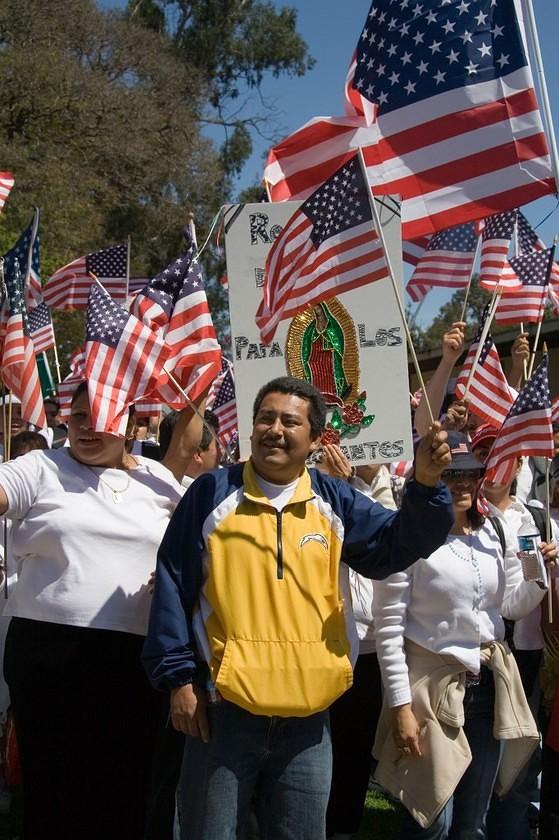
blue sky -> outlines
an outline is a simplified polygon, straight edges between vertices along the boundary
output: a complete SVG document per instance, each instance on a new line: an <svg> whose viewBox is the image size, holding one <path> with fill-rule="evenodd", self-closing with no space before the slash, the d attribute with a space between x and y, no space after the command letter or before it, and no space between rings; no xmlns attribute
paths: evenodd
<svg viewBox="0 0 559 840"><path fill-rule="evenodd" d="M343 85L349 61L370 7L370 0L288 0L284 3L275 1L276 6L288 5L298 10L298 30L305 39L316 62L314 68L301 78L265 78L262 95L272 103L276 111L273 130L278 138L290 133L315 116L343 114ZM557 49L557 0L533 0L550 100L555 126L559 120L559 53ZM253 152L239 180L239 188L260 180L266 152L270 144L269 140L256 137ZM431 291L417 321L426 326L439 308L451 295L450 290ZM536 224L556 207L556 199L549 197L529 205L525 212L532 224ZM548 243L559 230L559 209L537 230L541 237ZM106 7L122 7L126 0L100 0L99 5ZM258 108L257 96L253 93L254 109Z"/></svg>

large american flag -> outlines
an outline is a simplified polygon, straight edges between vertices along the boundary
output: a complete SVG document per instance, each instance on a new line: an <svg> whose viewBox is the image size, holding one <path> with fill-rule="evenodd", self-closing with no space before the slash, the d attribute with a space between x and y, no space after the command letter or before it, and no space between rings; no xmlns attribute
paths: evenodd
<svg viewBox="0 0 559 840"><path fill-rule="evenodd" d="M497 484L504 485L511 481L516 465L516 458L523 456L537 456L554 458L554 450L550 394L548 378L548 358L546 353L540 364L529 381L524 385L503 424L487 458L485 478Z"/></svg>
<svg viewBox="0 0 559 840"><path fill-rule="evenodd" d="M124 436L127 420L127 408L139 398L151 393L160 379L163 367L169 355L169 349L157 333L146 326L133 315L122 309L100 285L95 282L90 291L86 321L85 368L93 427L97 431L102 431Z"/></svg>
<svg viewBox="0 0 559 840"><path fill-rule="evenodd" d="M475 368L468 392L469 408L477 415L493 426L500 426L504 421L513 403L513 397L502 368L498 352L489 333L486 338ZM455 393L459 399L463 399L488 312L487 307L477 334L470 347L463 367L457 379Z"/></svg>
<svg viewBox="0 0 559 840"><path fill-rule="evenodd" d="M2 210L12 188L14 184L14 177L11 172L7 171L0 171L0 211Z"/></svg>
<svg viewBox="0 0 559 840"><path fill-rule="evenodd" d="M44 302L42 302L29 312L29 330L36 353L45 352L55 346L55 341L52 321L49 308Z"/></svg>
<svg viewBox="0 0 559 840"><path fill-rule="evenodd" d="M7 297L4 303L2 316L3 336L1 359L2 378L4 383L21 402L21 413L23 420L42 428L47 426L34 348L29 332L25 303L23 280L16 259L13 271L5 278Z"/></svg>
<svg viewBox="0 0 559 840"><path fill-rule="evenodd" d="M551 266L553 259L553 248L542 251L533 251L510 260L511 267L520 280L522 284L518 292L503 293L496 310L495 321L505 324L514 324L522 322L538 322L543 318L548 289L548 285Z"/></svg>
<svg viewBox="0 0 559 840"><path fill-rule="evenodd" d="M431 238L424 253L420 258L407 286L407 291L414 300L421 299L424 287L447 287L457 289L466 287L470 280L475 259L478 236L474 223L470 222L440 232ZM419 293L414 290L419 287Z"/></svg>
<svg viewBox="0 0 559 840"><path fill-rule="evenodd" d="M360 93L379 105L377 121L369 127L360 116L316 118L272 149L264 175L272 200L303 199L359 146L363 147L370 183L388 193L402 195L402 235L404 240L505 210L555 191L548 150L513 0L429 0L420 4L410 0L375 0L358 45L355 81Z"/></svg>
<svg viewBox="0 0 559 840"><path fill-rule="evenodd" d="M229 360L223 357L222 362L222 369L218 377L213 384L208 395L207 407L211 409L219 421L218 437L224 446L228 445L237 429L237 420L236 397L232 365Z"/></svg>
<svg viewBox="0 0 559 840"><path fill-rule="evenodd" d="M115 301L125 302L127 292L127 267L128 245L118 245L87 254L58 269L49 279L43 289L44 301L53 309L86 309L90 290L94 281L91 275L95 275Z"/></svg>
<svg viewBox="0 0 559 840"><path fill-rule="evenodd" d="M170 356L166 366L193 402L207 390L219 371L221 363L221 350L217 340L207 300L200 266L194 255L196 250L194 243L189 236L187 250L178 258L152 279L134 298L130 311L151 329L156 330L170 348ZM164 403L179 408L184 406L186 401L165 374L157 387L157 393L149 396L159 399Z"/></svg>
<svg viewBox="0 0 559 840"><path fill-rule="evenodd" d="M357 154L304 202L289 220L272 246L266 259L263 298L255 317L264 343L272 340L279 322L292 317L310 305L357 287L386 278L388 270L382 245L373 223L368 189Z"/></svg>
<svg viewBox="0 0 559 840"><path fill-rule="evenodd" d="M511 270L508 258L509 250L517 222L517 209L490 216L481 222L482 235L482 242L480 266L480 286L492 292L497 285L510 290L516 290L520 288L521 284L515 272Z"/></svg>
<svg viewBox="0 0 559 840"><path fill-rule="evenodd" d="M4 271L7 277L13 272L16 259L24 281L26 307L30 309L37 306L42 300L42 295L40 273L40 236L39 232L40 216L40 209L36 208L32 219L21 235L16 243L4 256Z"/></svg>
<svg viewBox="0 0 559 840"><path fill-rule="evenodd" d="M357 67L354 84L361 94L378 105L379 140L370 151L368 162L369 179L373 185L382 183L383 191L403 196L403 238L407 238L514 207L556 190L547 146L522 35L513 0L426 0L413 4L413 0L374 0L357 48Z"/></svg>

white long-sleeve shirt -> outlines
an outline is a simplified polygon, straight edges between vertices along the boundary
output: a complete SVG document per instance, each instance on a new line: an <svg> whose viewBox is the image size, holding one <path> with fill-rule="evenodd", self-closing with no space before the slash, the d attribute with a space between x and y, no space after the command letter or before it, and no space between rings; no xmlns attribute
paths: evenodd
<svg viewBox="0 0 559 840"><path fill-rule="evenodd" d="M544 648L544 640L541 628L541 607L539 603L530 613L515 623L513 637L514 646L519 650L538 650ZM506 540L510 540L514 551L518 551L518 544L517 535L522 523L523 516L527 513L531 516L529 509L531 505L542 507L538 502L532 502L527 505L514 496L504 513L487 500L490 515L497 517L502 521ZM552 519L551 526L552 540L559 546L559 530L557 525Z"/></svg>
<svg viewBox="0 0 559 840"><path fill-rule="evenodd" d="M431 651L454 656L470 671L478 674L480 667L480 645L504 638L504 625L502 617L518 619L533 611L545 593L536 583L524 581L520 563L512 546L508 545L504 558L498 534L487 520L477 532L467 536L448 535L446 543L428 558L419 560L407 570L374 583L373 611L376 637L376 646L388 703L391 708L411 701L403 639L408 638Z"/></svg>

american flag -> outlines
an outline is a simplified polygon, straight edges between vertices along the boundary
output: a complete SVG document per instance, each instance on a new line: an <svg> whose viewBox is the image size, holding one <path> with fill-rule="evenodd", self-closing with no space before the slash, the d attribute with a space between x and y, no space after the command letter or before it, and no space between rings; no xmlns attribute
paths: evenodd
<svg viewBox="0 0 559 840"><path fill-rule="evenodd" d="M548 151L513 0L430 0L412 6L410 0L375 0L358 46L355 83L359 92L380 106L376 122L368 127L362 117L316 118L272 149L264 175L272 200L304 199L359 146L363 147L370 182L389 194L402 194L402 238L407 240L513 207L555 190Z"/></svg>
<svg viewBox="0 0 559 840"><path fill-rule="evenodd" d="M4 383L21 402L21 413L23 420L36 426L43 428L47 425L33 343L30 336L25 305L23 280L16 259L13 272L5 278L7 295L2 318L3 326L3 339L1 359L2 378Z"/></svg>
<svg viewBox="0 0 559 840"><path fill-rule="evenodd" d="M44 300L52 309L82 309L87 307L89 294L93 281L92 274L96 276L114 300L124 302L126 298L127 288L126 288L128 249L127 245L118 245L90 253L77 259L58 269L49 279L43 289Z"/></svg>
<svg viewBox="0 0 559 840"><path fill-rule="evenodd" d="M548 378L548 357L545 353L540 364L529 381L524 386L520 392L502 426L487 458L485 479L500 485L506 485L512 478L518 456L537 456L554 458L554 450L550 394Z"/></svg>
<svg viewBox="0 0 559 840"><path fill-rule="evenodd" d="M13 272L16 259L24 280L26 306L30 309L37 306L42 300L42 295L40 273L40 237L39 233L40 215L40 209L36 208L32 219L21 235L16 243L4 256L4 271L7 277Z"/></svg>
<svg viewBox="0 0 559 840"><path fill-rule="evenodd" d="M43 302L29 312L29 330L35 349L35 353L45 352L55 346L55 340L50 311L46 304Z"/></svg>
<svg viewBox="0 0 559 840"><path fill-rule="evenodd" d="M130 311L151 329L157 330L172 352L165 367L171 372L192 401L198 399L209 387L220 369L221 355L208 305L200 266L194 255L196 250L194 242L189 237L187 250L177 259L151 280L134 298ZM157 389L157 394L150 395L169 405L179 408L185 406L185 400L165 374Z"/></svg>
<svg viewBox="0 0 559 840"><path fill-rule="evenodd" d="M71 413L71 400L74 392L78 384L85 380L85 351L84 347L78 347L73 352L69 360L70 372L67 377L58 384L57 391L57 395L59 403L59 416L62 421L67 421Z"/></svg>
<svg viewBox="0 0 559 840"><path fill-rule="evenodd" d="M413 299L418 299L414 292L414 288L434 287L465 288L470 280L476 254L478 235L474 224L470 222L440 232L432 237L424 253L420 258L408 284L407 291Z"/></svg>
<svg viewBox="0 0 559 840"><path fill-rule="evenodd" d="M151 393L157 385L164 365L169 355L169 348L157 334L131 314L122 309L100 285L96 283L91 287L87 310L86 323L85 368L93 426L96 431L102 431L124 436L127 420L126 408L138 399Z"/></svg>
<svg viewBox="0 0 559 840"><path fill-rule="evenodd" d="M265 344L272 340L279 322L293 316L308 306L349 290L388 277L388 271L382 244L374 227L369 199L369 189L362 172L358 157L355 155L301 205L289 220L272 246L266 259L263 298L256 315L256 322Z"/></svg>
<svg viewBox="0 0 559 840"><path fill-rule="evenodd" d="M492 292L497 285L510 290L518 290L521 284L515 272L511 270L508 258L509 249L517 221L517 209L494 215L485 219L481 224L482 232L482 241L480 271L480 286Z"/></svg>
<svg viewBox="0 0 559 840"><path fill-rule="evenodd" d="M493 426L500 426L504 421L513 403L513 398L502 368L498 353L490 334L488 334L483 345L468 392L469 408L477 415ZM464 396L467 384L488 313L487 307L478 331L469 349L463 368L458 377L455 390L456 396L461 400Z"/></svg>
<svg viewBox="0 0 559 840"><path fill-rule="evenodd" d="M553 259L553 249L548 249L544 251L533 251L510 260L511 267L522 283L520 290L516 292L504 293L501 298L496 310L495 319L498 323L513 324L523 322L537 322L542 320L546 303L550 270Z"/></svg>
<svg viewBox="0 0 559 840"><path fill-rule="evenodd" d="M368 160L370 182L403 197L403 239L509 209L556 190L546 142L514 0L426 0L413 6L409 0L374 0L357 48L356 88L369 100L378 103L377 122L380 137Z"/></svg>
<svg viewBox="0 0 559 840"><path fill-rule="evenodd" d="M0 171L0 211L2 210L12 188L14 184L14 177L11 172L5 171Z"/></svg>
<svg viewBox="0 0 559 840"><path fill-rule="evenodd" d="M149 283L150 279L149 277L130 277L128 284L128 293L129 297L133 296L139 292Z"/></svg>
<svg viewBox="0 0 559 840"><path fill-rule="evenodd" d="M546 246L532 227L522 212L518 211L517 231L519 250L520 255L528 253L533 250L541 251L546 249ZM548 292L550 301L553 305L556 312L559 312L559 264L555 261L553 261L550 275Z"/></svg>
<svg viewBox="0 0 559 840"><path fill-rule="evenodd" d="M211 409L218 419L219 423L218 437L224 446L228 445L237 429L236 396L232 365L230 361L223 356L221 371L211 388L208 397L207 407Z"/></svg>

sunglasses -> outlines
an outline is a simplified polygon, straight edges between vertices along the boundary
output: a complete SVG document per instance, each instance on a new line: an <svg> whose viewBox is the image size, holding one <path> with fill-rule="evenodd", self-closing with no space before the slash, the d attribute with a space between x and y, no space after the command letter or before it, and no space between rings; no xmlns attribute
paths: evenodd
<svg viewBox="0 0 559 840"><path fill-rule="evenodd" d="M443 472L441 477L443 481L452 480L456 481L460 480L471 481L478 481L483 475L484 471L480 469L472 470L459 470L451 469Z"/></svg>

